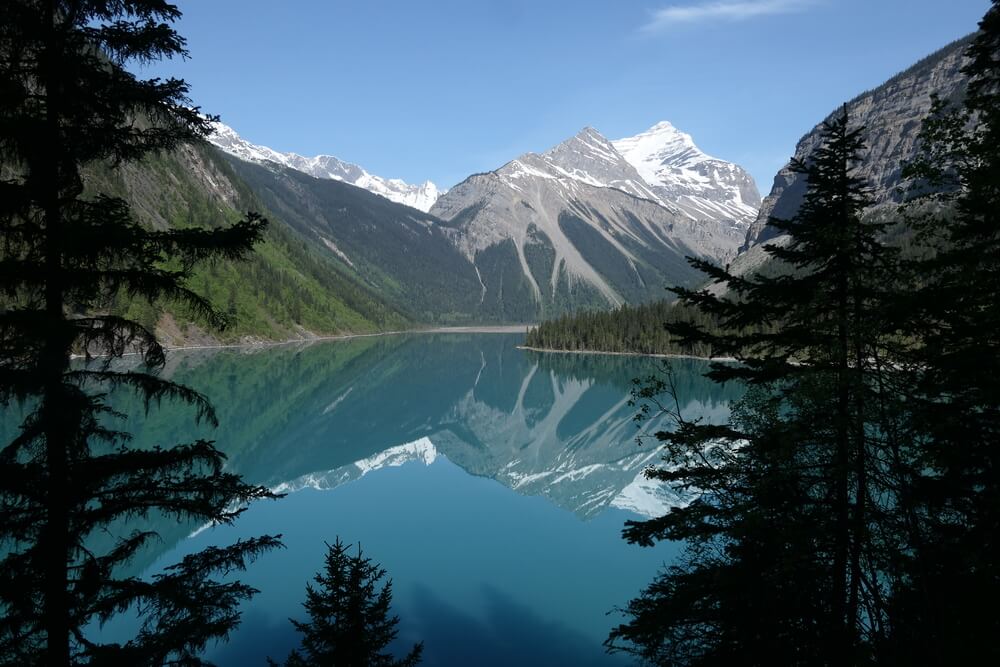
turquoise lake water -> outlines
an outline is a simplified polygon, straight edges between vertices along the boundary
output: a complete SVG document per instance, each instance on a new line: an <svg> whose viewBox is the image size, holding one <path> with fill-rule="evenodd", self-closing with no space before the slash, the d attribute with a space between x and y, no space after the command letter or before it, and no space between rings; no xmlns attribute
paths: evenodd
<svg viewBox="0 0 1000 667"><path fill-rule="evenodd" d="M221 427L213 432L193 427L183 411L169 407L133 419L129 426L146 444L182 442L197 435L214 438L229 457L229 467L249 480L287 493L285 499L253 505L234 526L201 530L191 525L161 524L162 547L134 565L136 573L157 571L191 551L260 534L281 534L286 549L265 554L242 578L261 591L243 610L243 623L228 643L212 646L205 658L222 665L263 664L265 655L281 660L298 642L288 617L301 618L305 584L321 566L326 542L361 543L365 553L384 566L393 580L394 612L400 617L398 654L419 639L425 641L424 665L629 665L626 656L605 654L601 643L620 618L612 611L634 597L679 550L673 543L642 549L621 540L623 522L658 515L679 499L672 491L643 479L642 470L660 459L654 442L636 443L635 406L628 405L632 378L660 373L661 360L633 357L533 353L516 349L524 336L505 334L431 334L378 337L256 350L220 350L173 354L165 373L207 394L217 406ZM724 420L733 397L701 377L708 365L698 360L671 360L685 416Z"/></svg>

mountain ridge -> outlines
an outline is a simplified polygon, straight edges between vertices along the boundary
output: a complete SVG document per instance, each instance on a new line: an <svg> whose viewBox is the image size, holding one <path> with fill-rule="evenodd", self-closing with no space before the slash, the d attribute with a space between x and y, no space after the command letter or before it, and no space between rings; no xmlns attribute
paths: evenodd
<svg viewBox="0 0 1000 667"><path fill-rule="evenodd" d="M728 226L696 221L656 194L607 138L590 126L541 153L526 153L489 172L472 175L435 202L431 214L395 201L354 183L367 171L344 162L315 163L353 171L337 177L309 175L297 158L243 141L232 129L221 126L213 141L129 170L129 197L142 217L158 228L235 219L241 210L255 209L270 217L279 246L261 246L267 261L206 271L194 285L244 323L225 337L282 339L399 327L403 323L458 325L535 321L543 316L657 299L668 284L692 284L697 278L684 259L688 254L719 260L739 243ZM151 325L156 317L173 344L216 342L211 334L191 327L187 315L160 310L145 317ZM254 304L248 294L256 290L261 303ZM190 192L174 192L181 181ZM327 315L321 311L325 302L333 308Z"/></svg>
<svg viewBox="0 0 1000 667"><path fill-rule="evenodd" d="M932 94L947 100L959 99L963 93L966 80L960 69L964 60L964 52L974 33L957 40L928 55L874 88L864 91L845 103L851 128L865 126L865 141L867 148L855 173L870 183L873 208L899 205L906 195L897 189L902 183L902 166L916 156L921 122L930 110ZM762 202L757 219L748 227L746 237L740 248L741 255L779 235L768 223L771 216L787 220L795 215L806 191L803 176L792 171L790 162L776 174L771 190ZM823 125L840 112L839 108L833 111L797 142L793 158L803 160L818 146Z"/></svg>
<svg viewBox="0 0 1000 667"><path fill-rule="evenodd" d="M396 202L427 212L441 193L433 181L427 180L418 185L407 183L400 179L387 179L370 173L359 165L347 162L331 155L321 155L307 157L291 152L280 152L265 146L254 144L241 137L234 129L217 121L213 125L214 133L208 137L209 142L225 152L243 160L260 164L273 163L294 169L315 177L343 181L362 188Z"/></svg>
<svg viewBox="0 0 1000 667"><path fill-rule="evenodd" d="M456 244L474 264L479 254L505 243L508 247L508 271L519 275L533 299L540 304L543 315L558 312L557 302L609 306L658 298L669 284L689 284L696 278L684 258L689 255L720 261L733 254L744 235L740 223L748 218L717 212L717 216L694 216L654 190L610 140L588 125L573 136L540 153L527 152L488 172L471 175L439 198L429 213L451 223Z"/></svg>

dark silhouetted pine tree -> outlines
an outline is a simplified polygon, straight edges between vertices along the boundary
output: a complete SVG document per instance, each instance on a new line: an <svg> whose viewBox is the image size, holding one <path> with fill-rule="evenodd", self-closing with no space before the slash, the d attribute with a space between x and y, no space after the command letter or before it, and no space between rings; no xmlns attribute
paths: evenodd
<svg viewBox="0 0 1000 667"><path fill-rule="evenodd" d="M0 664L26 665L194 663L208 641L226 636L239 620L237 605L255 592L243 583L212 578L244 567L248 560L279 543L267 536L193 554L147 581L121 575L119 570L156 536L152 531L127 529L129 522L148 516L200 522L231 522L249 501L274 495L223 470L225 456L208 441L143 449L129 446L129 434L114 427L121 417L108 403L107 392L115 389L135 391L150 408L164 399L191 403L200 419L214 424L213 410L204 395L159 377L165 354L151 329L105 310L112 301L165 299L184 304L220 327L226 321L212 305L185 287L194 264L215 258L242 258L260 238L265 221L254 215L226 229L153 230L133 221L126 201L103 195L85 196L81 168L94 162L116 166L206 135L209 123L187 100L187 85L179 79L140 79L124 67L185 53L183 41L169 24L180 16L176 7L160 0L12 0L0 3L0 285L0 397L6 407L20 401L29 411L17 438L0 448ZM94 627L121 613L138 613L142 624L134 637L120 644L99 642ZM97 550L94 535L127 527L110 549ZM129 352L139 353L142 364L131 370L114 360ZM71 363L73 352L87 355L89 363ZM99 363L88 357L93 351L109 355Z"/></svg>
<svg viewBox="0 0 1000 667"><path fill-rule="evenodd" d="M696 501L661 518L628 524L624 536L643 545L662 539L685 540L689 546L681 563L665 571L626 611L632 620L611 632L609 648L629 651L663 665L852 665L869 663L884 632L884 599L888 573L877 545L888 530L880 518L891 497L892 480L882 464L888 440L891 397L885 389L884 359L899 337L890 304L897 294L899 275L897 252L879 242L885 225L861 217L868 200L864 183L851 174L863 151L860 129L849 129L846 110L824 126L821 145L805 162L792 163L808 184L804 200L794 219L771 221L788 239L764 248L789 269L779 276L738 276L702 260L688 260L728 290L723 297L707 290L674 289L683 303L699 310L718 327L710 330L693 321L667 324L683 345L708 345L715 355L736 357L738 364L714 364L710 376L719 381L743 381L752 387L726 427L688 422L675 412L678 430L657 434L666 444L669 467L651 475L702 493ZM639 399L654 399L665 387L653 385L640 390Z"/></svg>
<svg viewBox="0 0 1000 667"><path fill-rule="evenodd" d="M302 635L301 650L294 650L284 664L290 667L304 666L329 667L412 667L420 662L423 648L422 643L417 643L403 659L397 659L384 651L397 635L398 616L390 616L392 593L391 579L380 585L386 574L385 570L363 555L360 544L355 555L348 553L350 545L344 545L339 538L328 547L323 570L315 575L316 588L307 583L305 607L309 615L309 622L290 620Z"/></svg>
<svg viewBox="0 0 1000 667"><path fill-rule="evenodd" d="M969 48L964 72L970 81L961 107L939 102L922 130L923 156L910 169L924 213L916 219L919 231L936 251L913 265L922 282L912 302L920 344L909 359L917 375L909 395L913 408L911 455L916 472L912 490L918 531L904 555L906 576L893 598L892 655L899 664L990 664L1000 661L1000 649L994 639L1000 631L1000 616L991 610L1000 592L1000 382L1000 75L1000 2L994 0Z"/></svg>

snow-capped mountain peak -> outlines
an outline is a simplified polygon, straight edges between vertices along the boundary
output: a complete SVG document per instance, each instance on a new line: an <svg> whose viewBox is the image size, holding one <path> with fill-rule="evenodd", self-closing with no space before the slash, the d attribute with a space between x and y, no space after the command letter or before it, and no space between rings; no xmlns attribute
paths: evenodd
<svg viewBox="0 0 1000 667"><path fill-rule="evenodd" d="M209 137L209 142L228 153L245 161L258 162L273 161L284 165L287 161L289 154L283 154L264 146L258 146L247 141L238 135L234 129L220 122L212 123L213 132Z"/></svg>
<svg viewBox="0 0 1000 667"><path fill-rule="evenodd" d="M581 182L595 187L619 189L629 194L665 205L650 188L636 170L615 148L610 141L589 125L575 135L540 154L528 153L509 163L497 173L517 180L527 175L543 178Z"/></svg>
<svg viewBox="0 0 1000 667"><path fill-rule="evenodd" d="M660 181L662 168L666 166L693 166L705 160L713 159L702 152L696 145L690 135L679 130L668 121L661 121L649 129L637 135L615 141L614 145L636 168L649 183L656 184Z"/></svg>
<svg viewBox="0 0 1000 667"><path fill-rule="evenodd" d="M260 163L275 163L316 177L342 181L362 188L396 202L427 212L442 193L433 182L428 180L418 185L409 184L400 179L387 179L371 174L358 165L343 161L334 156L326 155L307 157L290 152L283 153L268 147L254 144L242 138L230 127L222 123L213 123L214 133L207 139L214 145L233 156L245 161Z"/></svg>
<svg viewBox="0 0 1000 667"><path fill-rule="evenodd" d="M751 176L738 165L709 156L699 149L690 135L680 130L667 121L662 121L642 133L612 142L617 151L630 163L661 199L673 203L689 216L698 220L728 220L735 228L744 229L755 217L760 204L760 195Z"/></svg>
<svg viewBox="0 0 1000 667"><path fill-rule="evenodd" d="M510 270L523 276L526 294L544 308L565 299L584 298L615 305L660 294L663 285L678 278L657 273L656 266L677 266L677 260L689 254L721 261L733 254L745 235L745 228L756 215L756 207L744 202L743 189L757 197L752 179L738 166L704 155L687 135L664 122L639 136L616 144L590 126L541 153L525 153L492 172L472 175L438 200L431 212L446 221L457 221L455 235L458 247L473 263L484 253L510 253Z"/></svg>

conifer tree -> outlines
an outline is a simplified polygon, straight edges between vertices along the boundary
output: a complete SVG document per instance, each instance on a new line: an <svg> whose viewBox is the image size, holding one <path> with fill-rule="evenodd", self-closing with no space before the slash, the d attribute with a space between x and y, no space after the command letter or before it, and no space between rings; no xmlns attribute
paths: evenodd
<svg viewBox="0 0 1000 667"><path fill-rule="evenodd" d="M265 221L253 214L229 228L154 230L135 222L124 200L100 194L84 197L83 167L100 162L117 166L203 137L210 123L191 105L182 79L138 79L126 66L185 54L183 39L170 27L180 11L163 0L12 0L0 3L0 287L4 300L0 320L0 399L6 407L17 401L30 408L18 437L0 448L0 664L25 665L197 663L196 654L211 640L226 636L239 620L237 604L255 592L243 583L213 579L213 575L242 569L250 558L278 544L275 538L263 537L193 554L147 581L121 575L119 569L155 538L155 533L136 529L121 535L109 550L97 550L93 536L147 516L199 522L231 522L249 501L274 495L223 470L225 456L208 441L143 449L131 447L106 394L113 390L135 391L150 409L164 399L190 403L201 421L216 423L207 397L158 376L165 352L150 328L105 310L113 301L170 299L222 326L226 321L212 305L185 286L194 264L216 258L241 259L261 237ZM120 613L137 613L142 623L136 635L123 643L101 643L93 628ZM113 362L127 352L139 353L142 364L133 370ZM86 354L88 363L71 363L71 353ZM108 355L99 363L88 357L93 351Z"/></svg>
<svg viewBox="0 0 1000 667"><path fill-rule="evenodd" d="M894 595L893 650L899 662L918 661L928 664L990 663L1000 660L1000 651L994 639L1000 628L1000 616L989 611L1000 593L1000 425L1000 145L1000 2L994 0L967 52L963 71L970 80L961 106L939 101L922 130L923 155L908 170L918 191L921 210L915 224L935 252L912 266L921 283L911 303L919 343L910 359L916 378L908 395L912 408L910 456L916 471L912 485L917 529L904 555L906 577Z"/></svg>
<svg viewBox="0 0 1000 667"><path fill-rule="evenodd" d="M728 290L722 297L708 290L674 289L683 303L696 308L718 324L721 333L687 321L667 325L684 345L707 344L716 355L737 358L738 364L714 364L710 376L719 381L744 381L753 389L725 427L691 423L675 412L677 431L657 434L667 445L668 468L651 475L702 493L698 500L659 519L628 524L625 538L645 545L659 539L687 540L690 545L683 563L664 572L626 611L633 620L613 631L608 646L637 653L662 665L729 664L864 665L883 633L885 577L873 532L881 530L878 520L888 481L880 468L887 430L870 426L887 413L874 413L889 400L883 388L881 361L896 335L886 307L898 278L896 252L879 242L885 225L861 218L868 200L864 183L851 174L863 151L860 129L849 129L846 109L824 126L821 145L805 162L792 163L808 184L804 201L794 219L770 221L787 236L787 243L766 245L765 250L790 269L779 276L738 276L702 260L688 260ZM663 386L644 387L639 398L655 398Z"/></svg>
<svg viewBox="0 0 1000 667"><path fill-rule="evenodd" d="M344 545L338 537L333 545L328 545L323 571L315 575L316 588L307 583L305 608L309 615L309 622L290 620L302 636L302 653L295 649L284 663L289 667L305 666L328 667L412 667L420 662L423 644L417 643L404 658L398 660L384 650L397 636L398 617L390 615L392 592L391 579L379 586L387 571L364 556L359 544L355 555L349 554L350 545Z"/></svg>

